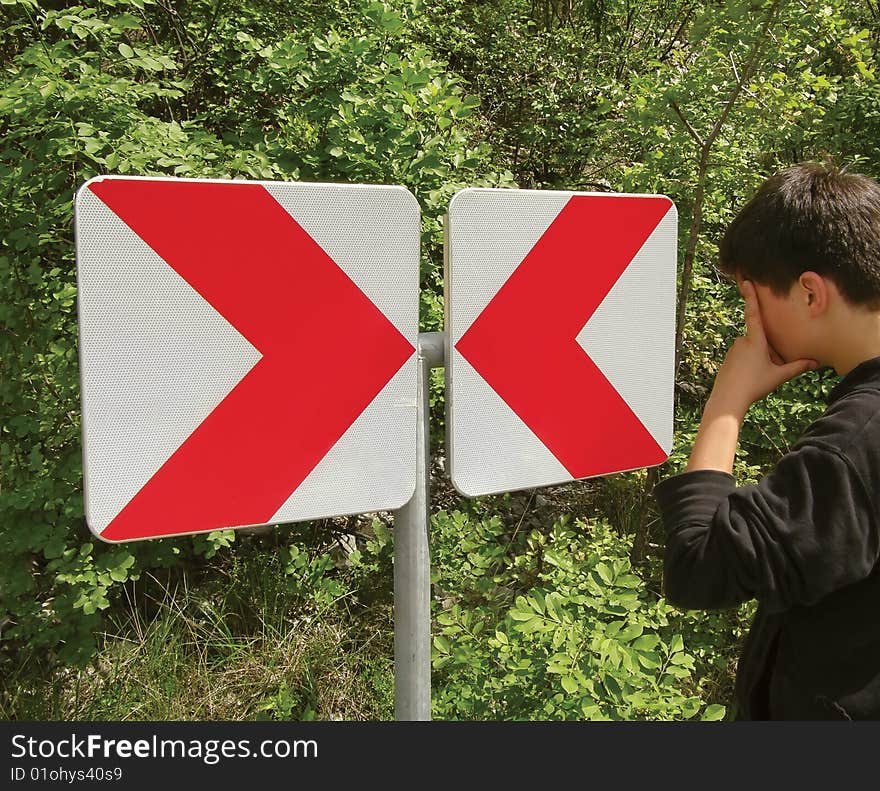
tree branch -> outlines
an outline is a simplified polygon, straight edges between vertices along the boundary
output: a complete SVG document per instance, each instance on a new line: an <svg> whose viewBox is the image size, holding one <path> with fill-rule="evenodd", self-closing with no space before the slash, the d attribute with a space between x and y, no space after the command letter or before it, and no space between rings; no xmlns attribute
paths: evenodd
<svg viewBox="0 0 880 791"><path fill-rule="evenodd" d="M706 145L698 133L684 115L675 100L671 100L670 104L675 113L677 114L688 132L695 141L699 149L703 149Z"/></svg>
<svg viewBox="0 0 880 791"><path fill-rule="evenodd" d="M681 282L677 303L674 370L677 375L680 364L686 311L693 268L702 219L702 209L711 149L732 109L754 71L764 44L771 32L771 27L784 0L774 0L760 31L752 46L749 56L739 75L734 71L736 81L719 115L705 140L701 141L700 136L687 120L675 102L671 103L673 109L682 121L689 133L697 143L698 157L697 185L695 189L691 222L682 269ZM648 538L647 507L651 493L659 478L659 468L655 466L649 469L644 486L641 511L631 554L631 561L636 565L645 558Z"/></svg>
<svg viewBox="0 0 880 791"><path fill-rule="evenodd" d="M711 149L732 109L754 71L765 42L770 34L772 25L784 0L774 0L745 64L720 113L703 143L699 148L698 175L697 184L694 195L694 205L683 264L680 290L677 302L677 322L675 344L675 370L677 373L681 360L681 351L687 304L697 244L701 227L703 199Z"/></svg>

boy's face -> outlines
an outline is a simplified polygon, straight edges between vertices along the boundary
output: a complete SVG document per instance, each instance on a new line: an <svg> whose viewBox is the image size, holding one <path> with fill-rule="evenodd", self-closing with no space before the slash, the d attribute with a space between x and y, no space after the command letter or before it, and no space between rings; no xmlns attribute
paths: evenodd
<svg viewBox="0 0 880 791"><path fill-rule="evenodd" d="M797 298L800 290L796 281L787 295L781 297L774 294L769 287L751 280L755 289L764 333L771 351L771 359L778 364L791 362L806 356L801 348L803 333L803 323L805 318L802 304ZM741 294L743 279L737 274L736 278Z"/></svg>

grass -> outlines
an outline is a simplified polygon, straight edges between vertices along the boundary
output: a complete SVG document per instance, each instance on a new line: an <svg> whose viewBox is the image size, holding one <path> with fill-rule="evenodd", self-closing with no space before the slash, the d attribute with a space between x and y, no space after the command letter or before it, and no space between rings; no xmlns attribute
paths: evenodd
<svg viewBox="0 0 880 791"><path fill-rule="evenodd" d="M276 553L260 552L236 559L222 573L195 584L185 573L171 580L150 575L125 587L124 601L117 602L100 637L98 654L86 668L47 669L34 657L20 657L13 671L5 674L0 695L0 718L23 720L166 720L341 719L352 720L393 719L393 641L391 604L377 603L365 609L348 593L321 601L309 600L286 572Z"/></svg>

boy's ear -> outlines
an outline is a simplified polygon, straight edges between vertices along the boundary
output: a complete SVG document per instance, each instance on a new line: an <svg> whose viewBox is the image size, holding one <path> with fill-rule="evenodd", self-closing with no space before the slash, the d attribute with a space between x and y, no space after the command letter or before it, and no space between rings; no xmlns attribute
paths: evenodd
<svg viewBox="0 0 880 791"><path fill-rule="evenodd" d="M803 300L811 315L816 316L820 315L827 310L831 297L829 280L813 271L806 271L801 274L798 280Z"/></svg>

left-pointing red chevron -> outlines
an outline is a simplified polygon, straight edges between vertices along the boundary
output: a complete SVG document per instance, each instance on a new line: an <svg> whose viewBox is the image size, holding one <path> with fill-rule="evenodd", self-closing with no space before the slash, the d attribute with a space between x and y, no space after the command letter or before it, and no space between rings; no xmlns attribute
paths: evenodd
<svg viewBox="0 0 880 791"><path fill-rule="evenodd" d="M169 181L142 181L134 190L126 179L108 179L92 183L88 188L260 352L262 357L111 521L101 536L114 541L266 523L414 352L414 347L271 195L260 184ZM360 353L350 354L352 330L357 333Z"/></svg>
<svg viewBox="0 0 880 791"><path fill-rule="evenodd" d="M624 399L575 339L628 265L673 204L665 197L589 196L573 195L515 270L454 346L575 479L661 463L667 456Z"/></svg>

